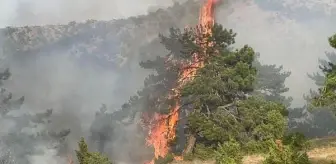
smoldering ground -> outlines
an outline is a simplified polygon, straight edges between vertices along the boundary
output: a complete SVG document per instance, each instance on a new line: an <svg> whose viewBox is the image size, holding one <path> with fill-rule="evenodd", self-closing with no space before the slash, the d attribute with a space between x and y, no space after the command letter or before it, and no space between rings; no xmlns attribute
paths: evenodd
<svg viewBox="0 0 336 164"><path fill-rule="evenodd" d="M38 58L25 61L17 59L8 61L5 66L9 67L12 74L11 78L3 86L13 93L14 97L25 96L25 101L21 109L27 113L42 112L46 109L53 108L54 113L51 119L52 124L48 125L47 129L54 131L70 128L71 132L67 140L69 149L75 149L77 140L82 136L89 136L89 129L95 114L103 102L112 110L119 109L122 104L141 87L146 73L141 71L138 66L131 70L132 75L118 72L110 69L98 69L91 67L80 66L74 61L69 59L69 54L65 51L59 51L51 48L48 55L40 54ZM294 105L302 105L302 94L307 92L310 88L314 88L313 82L309 81L305 74L317 71L317 57L322 57L329 48L326 38L332 34L335 23L331 21L327 8L320 7L319 12L321 16L310 19L303 19L309 17L309 13L300 13L293 11L294 15L298 15L302 17L292 17L288 11L277 11L269 9L280 4L270 4L262 6L260 1L239 1L228 7L219 8L217 15L218 22L238 33L238 46L249 43L256 51L261 53L261 59L266 63L284 65L285 70L290 70L292 74L287 83L290 88L288 95L295 97ZM137 15L146 13L148 9L159 6L164 8L172 4L172 0L162 1L147 0L131 2L136 8L129 7L130 1L107 1L103 0L95 1L30 1L12 1L7 6L15 5L14 10L10 10L1 18L3 26L12 25L36 25L64 23L75 20L80 21L88 19L102 19L106 20ZM33 155L30 159L32 163L40 163L51 160L60 162L52 147L47 147L42 141L38 148L45 150L43 155ZM135 149L132 145L120 141L116 146L120 150L130 151ZM4 129L10 129L12 123L3 124ZM122 135L132 135L135 130L129 130L129 132ZM322 5L312 0L308 2L317 5ZM126 153L121 153L120 157L127 158ZM140 71L142 76L131 76L139 73ZM283 4L293 1L285 0ZM297 6L303 6L308 4L303 3ZM141 145L136 148L141 149Z"/></svg>

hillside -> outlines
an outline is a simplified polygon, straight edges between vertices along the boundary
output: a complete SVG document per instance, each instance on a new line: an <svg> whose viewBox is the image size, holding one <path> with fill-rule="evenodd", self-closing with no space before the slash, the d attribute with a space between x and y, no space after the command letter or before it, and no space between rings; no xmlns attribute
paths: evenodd
<svg viewBox="0 0 336 164"><path fill-rule="evenodd" d="M96 109L103 103L112 104L115 108L119 108L138 88L142 87L144 77L148 74L148 70L141 69L138 62L157 56L161 56L166 54L165 49L157 39L159 33L166 34L172 26L182 28L188 25L192 25L196 24L200 5L198 1L190 0L183 3L177 3L169 8L159 9L148 14L124 19L105 21L89 20L85 22L69 22L68 24L39 26L9 27L0 30L0 55L2 67L9 68L13 76L6 87L17 95L23 95L28 97L27 104L33 109L55 108L59 109L61 104L67 101L65 97L71 94L72 99L77 95L76 99L70 102L86 102L88 110ZM83 98L83 95L91 95L93 92L97 93L94 99L88 96ZM86 91L86 88L91 88L88 93L81 93ZM117 85L114 83L120 83L123 85ZM74 91L70 93L68 88ZM25 87L28 83L30 87ZM44 101L39 101L40 97ZM82 103L77 103L80 107ZM86 78L89 74L90 78ZM59 85L59 89L55 90ZM118 96L110 96L116 94ZM91 103L88 103L88 98Z"/></svg>
<svg viewBox="0 0 336 164"><path fill-rule="evenodd" d="M147 43L152 41L160 33L166 33L170 27L178 27L182 28L188 25L194 25L197 21L199 4L192 0L190 0L182 4L176 3L172 6L166 9L160 9L147 15L133 17L126 19L106 21L101 21L89 20L85 22L71 22L65 25L30 26L20 27L9 27L0 30L0 41L3 51L0 52L4 56L8 58L13 56L18 58L35 56L58 53L67 53L71 56L86 61L93 60L101 65L117 67L127 67L138 61L130 60L130 58L135 59L146 58L146 55L141 55L141 50Z"/></svg>
<svg viewBox="0 0 336 164"><path fill-rule="evenodd" d="M313 164L331 164L335 162L336 162L336 137L326 137L322 138L319 138L310 140L310 151L308 151L308 155L313 162ZM244 164L261 164L263 159L263 157L259 155L251 155L244 158Z"/></svg>

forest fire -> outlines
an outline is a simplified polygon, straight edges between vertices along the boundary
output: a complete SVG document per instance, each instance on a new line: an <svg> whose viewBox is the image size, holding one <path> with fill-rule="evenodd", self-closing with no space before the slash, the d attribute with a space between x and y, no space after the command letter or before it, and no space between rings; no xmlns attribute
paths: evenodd
<svg viewBox="0 0 336 164"><path fill-rule="evenodd" d="M174 97L175 105L171 108L170 113L165 115L157 113L154 114L154 117L150 118L147 117L148 121L153 124L149 124L149 134L146 140L148 145L154 147L154 152L155 158L147 164L154 164L154 160L160 157L165 157L169 152L169 143L176 138L176 126L178 122L179 116L180 100L179 91L182 85L186 82L192 79L197 69L203 66L203 63L199 59L198 54L193 54L193 59L192 66L185 69L181 72L177 87L174 90L174 95L170 95ZM214 9L215 5L219 0L207 0L207 2L202 5L199 18L199 25L204 27L202 33L211 33L211 28L214 23ZM177 155L174 160L180 160L183 158Z"/></svg>

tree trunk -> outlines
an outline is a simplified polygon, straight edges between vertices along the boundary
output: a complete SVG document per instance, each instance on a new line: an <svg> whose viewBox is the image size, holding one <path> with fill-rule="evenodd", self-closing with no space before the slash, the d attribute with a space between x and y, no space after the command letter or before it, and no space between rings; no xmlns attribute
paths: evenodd
<svg viewBox="0 0 336 164"><path fill-rule="evenodd" d="M183 155L187 155L191 153L192 153L192 151L194 147L196 142L196 138L195 136L191 134L188 138L187 143L187 145L184 151L183 150Z"/></svg>

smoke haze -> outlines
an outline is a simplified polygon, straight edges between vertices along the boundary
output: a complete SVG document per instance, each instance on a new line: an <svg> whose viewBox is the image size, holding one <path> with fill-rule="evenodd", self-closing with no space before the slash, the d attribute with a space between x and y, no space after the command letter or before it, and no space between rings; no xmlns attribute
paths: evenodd
<svg viewBox="0 0 336 164"><path fill-rule="evenodd" d="M307 79L306 74L317 70L317 57L324 57L324 52L330 49L326 38L332 34L334 25L332 18L335 18L336 2L311 0L309 1L301 1L285 0L277 3L273 3L269 1L261 2L257 0L243 3L239 2L231 7L233 14L221 9L217 15L218 22L223 24L229 28L233 28L238 34L238 44L251 44L261 55L261 59L267 63L282 64L285 69L292 71L292 75L287 85L292 89L289 94L295 96L294 104L299 105L302 101L302 94L313 87L311 82ZM59 1L53 0L43 1L19 0L15 1L3 0L1 5L3 9L0 19L2 26L14 25L18 26L52 24L66 23L72 21L84 21L88 19L107 20L122 18L142 14L146 14L150 8L164 8L171 5L174 2L169 0L159 2L154 0L143 0L139 1L117 0L110 1L106 0L88 1L90 0L78 1ZM287 10L279 10L279 5ZM296 64L300 60L306 64ZM301 7L306 9L295 10Z"/></svg>
<svg viewBox="0 0 336 164"><path fill-rule="evenodd" d="M293 106L299 106L303 104L302 95L307 92L310 88L315 88L312 80L308 79L307 74L318 71L317 58L325 58L325 52L331 50L327 38L331 36L335 32L334 28L336 24L332 21L327 9L321 9L317 12L311 11L312 13L306 12L300 13L300 10L272 10L272 4L265 9L261 8L257 2L249 2L244 4L236 4L232 6L233 12L229 17L219 16L218 20L228 27L231 28L238 33L237 39L238 45L247 44L251 45L255 50L261 54L261 62L272 64L283 65L285 70L293 72L286 82L290 90L287 94L294 97ZM307 4L287 0L286 3L294 3L293 8L297 6L310 6ZM334 11L336 2L330 4ZM320 17L308 17L313 14L320 15ZM317 5L318 1L308 1ZM275 5L273 8L280 7ZM336 13L334 12L334 17Z"/></svg>
<svg viewBox="0 0 336 164"><path fill-rule="evenodd" d="M125 0L73 0L69 1L65 0L46 0L48 1L40 0L2 0L0 3L3 8L0 21L1 21L2 26L13 25L17 26L49 24L57 24L61 23L65 24L71 21L84 21L88 19L109 20L129 17L142 14L146 14L149 8L166 7L172 4L171 0L158 1L154 0L143 0L139 1Z"/></svg>
<svg viewBox="0 0 336 164"><path fill-rule="evenodd" d="M12 59L4 67L9 67L12 74L11 78L5 82L5 87L16 96L25 96L25 101L21 109L26 112L42 112L46 109L53 108L55 112L51 119L52 123L47 128L54 131L70 128L72 133L68 137L70 149L76 147L76 143L81 136L89 136L88 131L94 118L94 114L102 104L107 104L110 110L116 110L142 86L146 72L140 70L137 66L128 71L133 75L121 73L116 70L98 69L91 67L80 66L68 58L69 52L59 51L51 48L47 55L41 54L37 59L20 61ZM294 98L293 106L301 106L303 102L302 95L315 87L312 81L308 79L307 74L318 71L317 61L319 57L324 58L324 52L330 50L327 40L335 31L336 22L331 20L336 17L336 2L309 0L302 1L284 0L278 3L272 3L268 1L246 1L242 0L231 4L229 8L220 8L217 14L218 22L238 33L237 46L248 44L261 54L261 59L264 63L271 64L283 65L284 69L293 72L287 81L290 90L287 94ZM1 0L0 5L0 27L55 24L67 24L72 21L84 21L88 19L105 20L110 20L145 14L150 10L169 7L173 4L173 0L94 0ZM47 148L42 144L38 147L44 150L44 155L35 155L30 158L30 162L34 164L49 162L65 163L64 159L58 159L53 149ZM6 133L10 126L6 124L0 133ZM296 9L301 7L310 9L304 12ZM131 145L123 146L127 149L132 150Z"/></svg>

